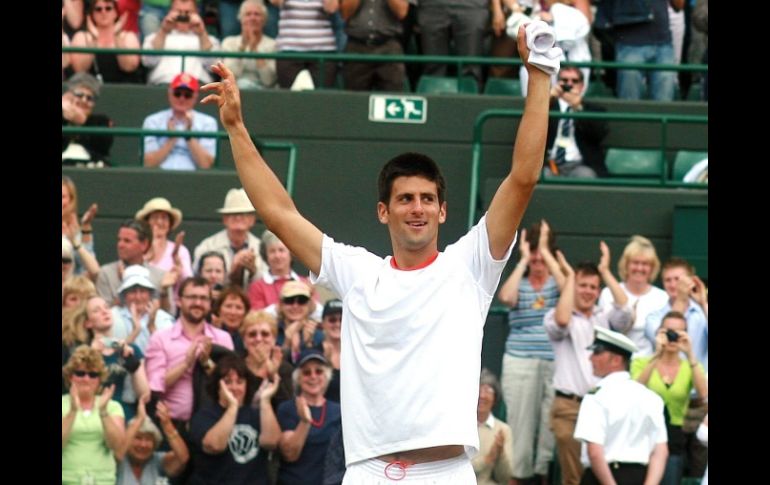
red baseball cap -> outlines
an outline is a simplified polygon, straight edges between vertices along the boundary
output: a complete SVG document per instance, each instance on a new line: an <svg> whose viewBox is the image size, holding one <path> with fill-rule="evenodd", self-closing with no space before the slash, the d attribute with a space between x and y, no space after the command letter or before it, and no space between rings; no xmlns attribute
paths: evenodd
<svg viewBox="0 0 770 485"><path fill-rule="evenodd" d="M174 77L170 84L171 89L184 88L192 90L193 92L197 92L199 89L199 81L193 76L187 73L181 73Z"/></svg>

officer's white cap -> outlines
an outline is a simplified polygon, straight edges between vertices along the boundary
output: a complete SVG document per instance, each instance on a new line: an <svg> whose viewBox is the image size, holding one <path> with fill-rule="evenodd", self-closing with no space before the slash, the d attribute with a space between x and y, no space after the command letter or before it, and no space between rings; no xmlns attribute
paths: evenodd
<svg viewBox="0 0 770 485"><path fill-rule="evenodd" d="M593 344L586 348L589 350L598 350L602 349L622 354L629 355L639 350L638 347L626 336L622 334L603 327L595 326L595 338Z"/></svg>

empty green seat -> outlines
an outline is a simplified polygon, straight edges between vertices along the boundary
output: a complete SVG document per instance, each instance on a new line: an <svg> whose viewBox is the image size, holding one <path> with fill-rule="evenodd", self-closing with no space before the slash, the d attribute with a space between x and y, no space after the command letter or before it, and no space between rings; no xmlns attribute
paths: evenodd
<svg viewBox="0 0 770 485"><path fill-rule="evenodd" d="M521 82L519 79L499 78L489 77L484 90L484 94L489 95L521 96Z"/></svg>
<svg viewBox="0 0 770 485"><path fill-rule="evenodd" d="M697 163L704 159L708 158L708 152L702 151L691 151L681 150L677 152L674 163L672 176L672 180L677 181L682 181L687 172Z"/></svg>
<svg viewBox="0 0 770 485"><path fill-rule="evenodd" d="M600 97L608 97L613 98L614 94L611 88L605 84L600 80L591 80L589 83L584 96L593 98Z"/></svg>
<svg viewBox="0 0 770 485"><path fill-rule="evenodd" d="M457 77L448 77L423 75L418 82L416 93L435 94L471 93L476 94L479 92L477 80L470 76L464 76L460 78L459 87Z"/></svg>
<svg viewBox="0 0 770 485"><path fill-rule="evenodd" d="M660 177L664 165L664 161L660 150L610 148L607 153L605 161L610 176L629 177Z"/></svg>
<svg viewBox="0 0 770 485"><path fill-rule="evenodd" d="M686 100L691 101L703 101L702 96L702 85L700 81L691 84Z"/></svg>

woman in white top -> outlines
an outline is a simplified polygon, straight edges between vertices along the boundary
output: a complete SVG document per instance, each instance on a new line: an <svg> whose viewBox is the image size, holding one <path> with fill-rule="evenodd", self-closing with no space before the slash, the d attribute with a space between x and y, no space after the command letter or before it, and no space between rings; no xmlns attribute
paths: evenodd
<svg viewBox="0 0 770 485"><path fill-rule="evenodd" d="M668 301L668 297L665 291L651 284L659 274L661 264L651 240L639 235L633 235L626 246L618 263L618 273L622 282L619 284L628 297L629 303L634 310L634 325L627 333L628 337L636 344L639 350L633 357L653 354L652 344L644 336L645 321L648 314L665 306ZM607 308L612 306L612 296L608 288L603 288L598 305Z"/></svg>

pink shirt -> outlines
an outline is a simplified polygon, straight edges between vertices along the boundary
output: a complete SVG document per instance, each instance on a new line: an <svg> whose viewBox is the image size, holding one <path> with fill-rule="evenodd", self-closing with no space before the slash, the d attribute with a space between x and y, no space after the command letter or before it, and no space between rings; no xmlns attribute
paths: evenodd
<svg viewBox="0 0 770 485"><path fill-rule="evenodd" d="M182 323L178 319L171 328L157 331L151 337L145 355L146 360L145 364L151 390L160 392L164 394L163 399L168 407L171 418L188 421L191 417L193 404L192 366L188 368L179 380L171 387L166 390L165 377L168 370L177 366L184 361L186 353L193 340L184 334ZM232 350L234 347L231 335L204 322L203 335L210 337L213 343L220 345Z"/></svg>
<svg viewBox="0 0 770 485"><path fill-rule="evenodd" d="M268 270L260 279L253 281L248 289L248 294L252 310L260 310L271 305L277 305L280 299L280 293L283 286L287 281L298 280L303 282L312 288L309 278L297 275L293 270L289 276L277 277L271 275ZM314 290L312 294L314 300L317 302L318 298Z"/></svg>

